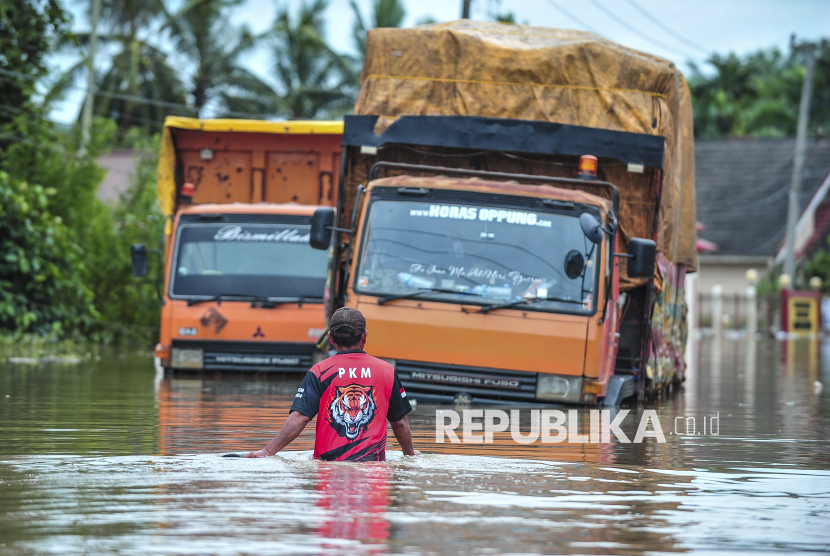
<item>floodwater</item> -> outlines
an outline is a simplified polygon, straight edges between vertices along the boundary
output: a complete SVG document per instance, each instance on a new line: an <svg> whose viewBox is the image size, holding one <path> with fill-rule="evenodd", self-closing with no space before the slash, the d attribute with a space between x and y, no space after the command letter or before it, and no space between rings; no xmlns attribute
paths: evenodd
<svg viewBox="0 0 830 556"><path fill-rule="evenodd" d="M391 441L388 464L327 463L310 460L314 429L311 425L291 447L296 450L261 460L221 458L220 453L260 448L284 421L300 376L156 376L149 354L106 352L77 364L3 364L0 368L0 554L344 554L633 554L671 552L718 553L733 551L794 553L830 551L830 342L729 339L707 339L694 350L688 379L680 391L645 406L656 411L667 442L647 437L643 443L573 443L517 445L508 432L495 434L494 444L435 443L435 407L420 403L410 418L421 457L404 459ZM621 428L632 439L643 408L634 408ZM581 410L579 432L588 432L590 416Z"/></svg>

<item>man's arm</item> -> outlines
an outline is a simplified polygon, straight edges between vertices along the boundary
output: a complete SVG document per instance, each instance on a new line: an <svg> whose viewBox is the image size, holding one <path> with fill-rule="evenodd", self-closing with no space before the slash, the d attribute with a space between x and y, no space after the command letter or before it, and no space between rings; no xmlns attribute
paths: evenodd
<svg viewBox="0 0 830 556"><path fill-rule="evenodd" d="M392 430L405 455L412 456L417 455L421 455L420 451L414 449L412 441L411 433L407 418L405 415L401 420L391 423Z"/></svg>
<svg viewBox="0 0 830 556"><path fill-rule="evenodd" d="M258 451L249 453L244 456L247 458L259 458L273 455L281 450L296 438L309 422L311 418L297 411L292 411L288 418L278 433L266 447ZM407 431L409 430L407 424Z"/></svg>

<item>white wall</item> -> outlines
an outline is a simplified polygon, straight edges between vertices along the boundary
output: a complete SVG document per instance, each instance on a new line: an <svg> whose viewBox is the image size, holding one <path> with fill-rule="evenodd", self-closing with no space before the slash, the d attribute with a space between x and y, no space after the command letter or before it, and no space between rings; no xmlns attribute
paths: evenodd
<svg viewBox="0 0 830 556"><path fill-rule="evenodd" d="M740 262L730 263L710 262L701 260L698 266L698 291L702 293L711 292L712 287L717 284L722 285L724 295L740 293L745 293L748 283L745 276L748 269L754 268L758 273L760 279L768 270L768 266L760 261Z"/></svg>
<svg viewBox="0 0 830 556"><path fill-rule="evenodd" d="M135 173L135 158L139 153L129 150L116 150L111 153L98 159L98 165L108 171L98 190L98 198L104 201L117 201L120 194L124 193L129 187L131 178Z"/></svg>

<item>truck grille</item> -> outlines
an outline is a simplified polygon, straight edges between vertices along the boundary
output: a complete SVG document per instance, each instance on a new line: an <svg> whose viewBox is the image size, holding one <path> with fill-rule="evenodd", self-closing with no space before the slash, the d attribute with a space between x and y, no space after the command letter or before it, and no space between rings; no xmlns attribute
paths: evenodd
<svg viewBox="0 0 830 556"><path fill-rule="evenodd" d="M178 348L198 348L204 350L204 370L270 371L287 372L306 372L312 365L312 355L315 348L315 344L305 343L218 341L174 340L172 346Z"/></svg>
<svg viewBox="0 0 830 556"><path fill-rule="evenodd" d="M531 401L535 400L537 373L513 371L475 367L457 366L420 362L397 360L396 371L406 391L440 395L454 395L461 392L467 393L474 397L501 400Z"/></svg>

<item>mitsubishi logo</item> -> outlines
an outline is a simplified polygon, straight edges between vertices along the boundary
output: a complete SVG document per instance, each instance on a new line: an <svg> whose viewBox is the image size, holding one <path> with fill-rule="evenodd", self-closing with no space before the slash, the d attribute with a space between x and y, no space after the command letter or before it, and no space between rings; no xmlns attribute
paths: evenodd
<svg viewBox="0 0 830 556"><path fill-rule="evenodd" d="M258 326L254 334L253 335L254 338L264 338L265 336L261 329L261 326Z"/></svg>

